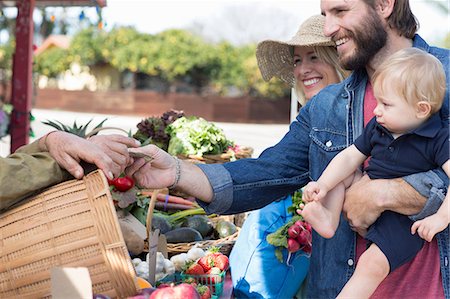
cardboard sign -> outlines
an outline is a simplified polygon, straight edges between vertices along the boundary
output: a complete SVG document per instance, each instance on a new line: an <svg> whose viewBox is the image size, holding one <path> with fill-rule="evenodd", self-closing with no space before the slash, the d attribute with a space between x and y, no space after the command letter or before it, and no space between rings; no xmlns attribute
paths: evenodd
<svg viewBox="0 0 450 299"><path fill-rule="evenodd" d="M89 299L93 298L92 286L92 282L87 268L83 267L74 268L64 267L56 267L51 269L51 290L52 298L57 299L77 298L84 299Z"/></svg>
<svg viewBox="0 0 450 299"><path fill-rule="evenodd" d="M155 285L156 259L157 252L158 246L159 233L159 229L154 230L156 231L150 231L149 235L150 234L148 242L149 250L148 256L149 272L148 282L153 286Z"/></svg>

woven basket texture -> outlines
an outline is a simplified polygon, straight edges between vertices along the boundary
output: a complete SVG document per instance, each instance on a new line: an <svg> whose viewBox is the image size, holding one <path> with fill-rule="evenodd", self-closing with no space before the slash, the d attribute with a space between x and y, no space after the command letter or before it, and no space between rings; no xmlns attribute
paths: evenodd
<svg viewBox="0 0 450 299"><path fill-rule="evenodd" d="M233 157L232 153L222 153L223 154L197 156L195 155L177 155L178 158L189 161L195 163L213 164L218 163L223 163L230 162ZM250 158L252 155L254 150L250 147L242 147L234 154L234 158L237 159Z"/></svg>
<svg viewBox="0 0 450 299"><path fill-rule="evenodd" d="M112 201L107 181L102 172L96 171L81 179L69 181L56 185L26 200L20 205L0 215L0 298L51 298L51 268L56 267L87 267L91 277L94 294L102 294L115 298L122 298L135 295L137 291L136 275L126 248Z"/></svg>

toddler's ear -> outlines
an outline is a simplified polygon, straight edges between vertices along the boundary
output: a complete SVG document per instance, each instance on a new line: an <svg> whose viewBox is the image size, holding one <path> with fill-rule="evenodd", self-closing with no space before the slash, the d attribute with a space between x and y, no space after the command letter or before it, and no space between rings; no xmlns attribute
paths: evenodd
<svg viewBox="0 0 450 299"><path fill-rule="evenodd" d="M431 106L429 102L425 101L421 101L416 104L416 116L419 118L428 118L431 112Z"/></svg>

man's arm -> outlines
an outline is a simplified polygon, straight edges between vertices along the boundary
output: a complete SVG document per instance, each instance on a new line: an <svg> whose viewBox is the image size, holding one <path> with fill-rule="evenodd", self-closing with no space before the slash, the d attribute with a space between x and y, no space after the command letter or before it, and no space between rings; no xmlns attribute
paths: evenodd
<svg viewBox="0 0 450 299"><path fill-rule="evenodd" d="M350 224L358 230L365 230L378 218L383 211L388 210L394 211L401 214L408 215L413 215L421 212L427 202L427 198L419 193L416 189L402 178L394 179L380 179L372 180L365 174L359 181L354 183L346 192L343 211ZM421 177L426 176L426 173L414 174Z"/></svg>
<svg viewBox="0 0 450 299"><path fill-rule="evenodd" d="M192 163L183 161L176 159L169 154L154 145L150 145L139 148L131 149L129 151L135 153L141 153L152 158L150 163L143 158L136 158L134 162L126 170L126 174L133 177L139 186L155 188L164 188L171 186L195 197L207 203L211 202L213 195L212 188L206 175L196 166Z"/></svg>

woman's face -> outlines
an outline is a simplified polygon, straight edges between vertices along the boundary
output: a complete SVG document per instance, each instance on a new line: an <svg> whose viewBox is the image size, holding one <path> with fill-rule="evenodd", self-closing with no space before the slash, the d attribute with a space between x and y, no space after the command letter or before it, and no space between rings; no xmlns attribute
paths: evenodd
<svg viewBox="0 0 450 299"><path fill-rule="evenodd" d="M328 85L340 82L337 72L333 66L324 62L318 58L312 47L299 47L297 45L294 49L294 75L297 81L298 85L304 92L306 100L310 99L322 89Z"/></svg>

